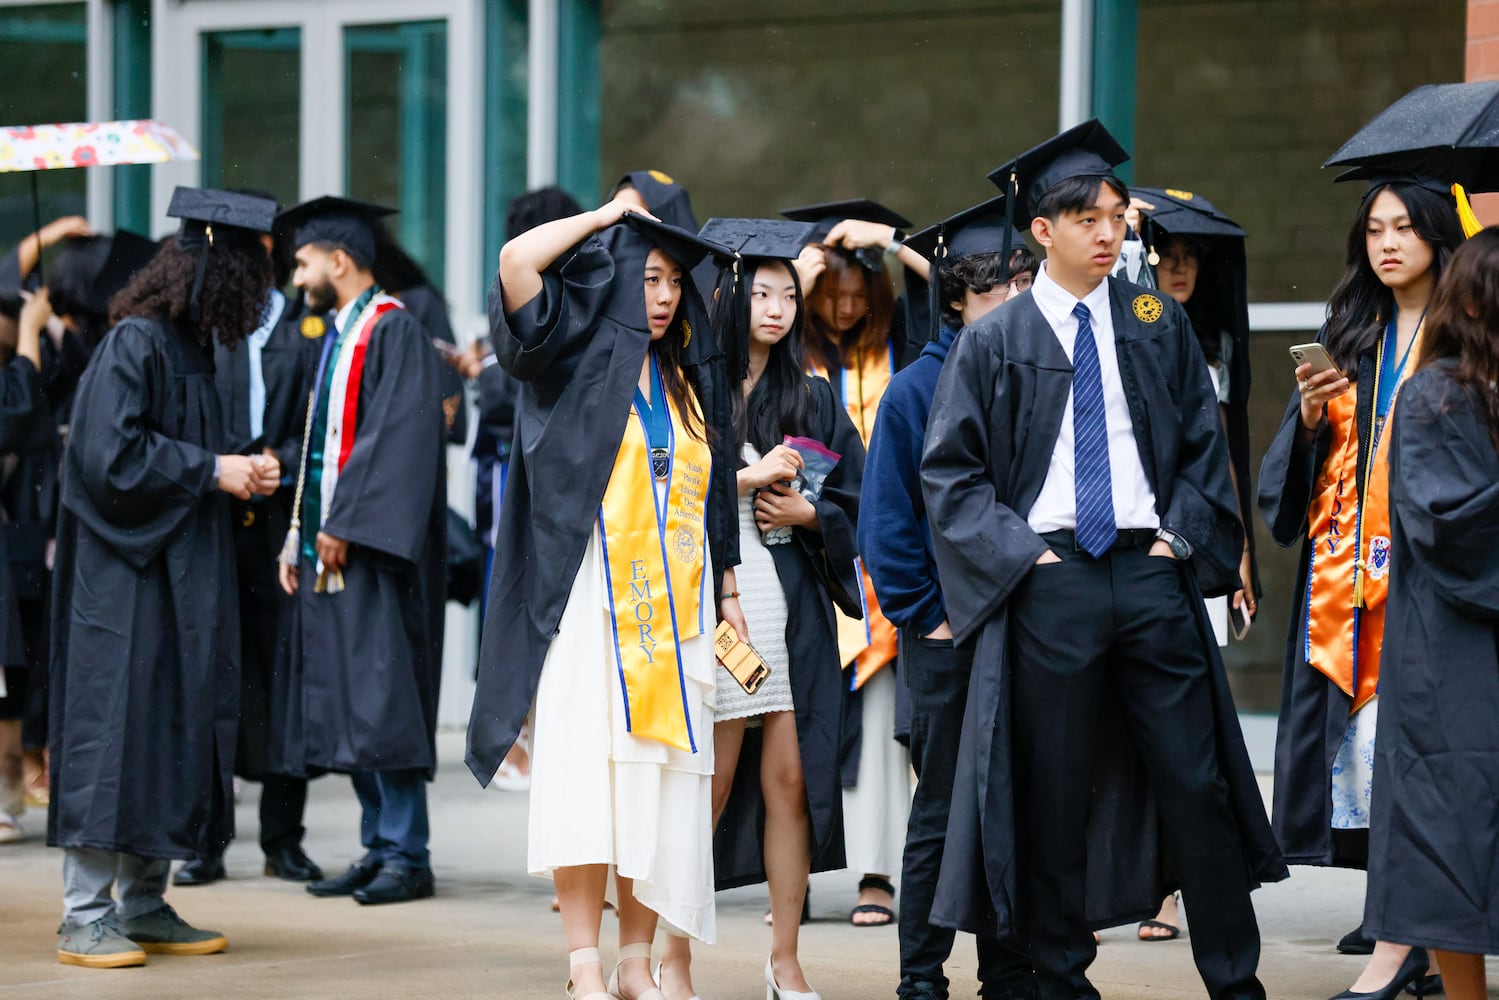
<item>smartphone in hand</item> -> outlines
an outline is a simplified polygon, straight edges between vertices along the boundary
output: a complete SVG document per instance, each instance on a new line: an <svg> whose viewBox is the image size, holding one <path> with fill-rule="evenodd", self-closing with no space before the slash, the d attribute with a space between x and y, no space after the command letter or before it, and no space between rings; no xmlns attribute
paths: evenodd
<svg viewBox="0 0 1499 1000"><path fill-rule="evenodd" d="M1241 641L1245 639L1252 624L1252 620L1246 604L1231 608L1231 625L1235 639Z"/></svg>
<svg viewBox="0 0 1499 1000"><path fill-rule="evenodd" d="M1309 364L1313 367L1308 375L1315 375L1327 370L1336 369L1336 365L1324 346L1318 342L1291 346L1289 352L1295 367L1299 367L1304 364Z"/></svg>

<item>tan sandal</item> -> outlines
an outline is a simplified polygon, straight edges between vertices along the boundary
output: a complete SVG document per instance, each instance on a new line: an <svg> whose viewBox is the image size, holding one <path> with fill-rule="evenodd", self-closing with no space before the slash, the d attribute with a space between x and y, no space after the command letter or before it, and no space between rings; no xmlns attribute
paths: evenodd
<svg viewBox="0 0 1499 1000"><path fill-rule="evenodd" d="M570 976L565 988L566 996L571 1000L612 1000L611 994L606 992L595 992L580 998L575 994L575 988L571 975L571 971L584 966L597 964L602 970L602 961L598 947L576 949L569 953L569 960Z"/></svg>
<svg viewBox="0 0 1499 1000"><path fill-rule="evenodd" d="M618 984L620 967L626 961L640 959L646 961L648 974L652 947L650 942L638 942L620 947L616 966L608 982L607 995L614 1000L627 1000L621 992ZM667 1000L665 994L658 988L653 986L630 1000Z"/></svg>

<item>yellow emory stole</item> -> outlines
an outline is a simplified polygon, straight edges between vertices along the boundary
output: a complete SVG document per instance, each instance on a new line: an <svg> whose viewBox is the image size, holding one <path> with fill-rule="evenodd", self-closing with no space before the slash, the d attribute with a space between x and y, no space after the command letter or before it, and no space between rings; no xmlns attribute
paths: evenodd
<svg viewBox="0 0 1499 1000"><path fill-rule="evenodd" d="M612 633L624 697L626 731L637 737L651 739L685 751L697 752L689 718L685 682L680 663L680 642L703 633L701 589L705 567L704 540L707 497L712 458L710 448L690 432L662 388L661 397L669 414L669 444L664 457L667 489L663 504L657 497L650 444L642 414L633 404L599 513ZM653 363L651 371L659 386L660 377Z"/></svg>

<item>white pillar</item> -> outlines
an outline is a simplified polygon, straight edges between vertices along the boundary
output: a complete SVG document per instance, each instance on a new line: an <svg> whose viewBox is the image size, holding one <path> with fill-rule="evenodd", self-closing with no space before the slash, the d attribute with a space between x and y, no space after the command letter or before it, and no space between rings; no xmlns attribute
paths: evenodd
<svg viewBox="0 0 1499 1000"><path fill-rule="evenodd" d="M527 186L532 189L556 183L557 161L559 100L558 96L559 26L558 0L530 0L529 15L527 152Z"/></svg>
<svg viewBox="0 0 1499 1000"><path fill-rule="evenodd" d="M93 122L106 121L114 119L113 56L113 8L103 0L88 0L86 19L87 46L86 51L86 118ZM96 230L114 230L113 206L114 194L111 167L94 167L85 169L87 217Z"/></svg>
<svg viewBox="0 0 1499 1000"><path fill-rule="evenodd" d="M1094 0L1062 0L1059 121L1059 132L1091 118L1093 6Z"/></svg>

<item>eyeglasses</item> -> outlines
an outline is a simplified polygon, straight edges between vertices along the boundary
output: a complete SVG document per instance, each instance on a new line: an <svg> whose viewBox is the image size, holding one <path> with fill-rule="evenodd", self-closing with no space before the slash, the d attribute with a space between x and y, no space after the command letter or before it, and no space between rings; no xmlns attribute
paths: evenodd
<svg viewBox="0 0 1499 1000"><path fill-rule="evenodd" d="M1030 289L1033 283L1033 276L1027 272L1015 276L1006 284L995 284L982 291L975 291L978 295L998 297L1002 300Z"/></svg>

